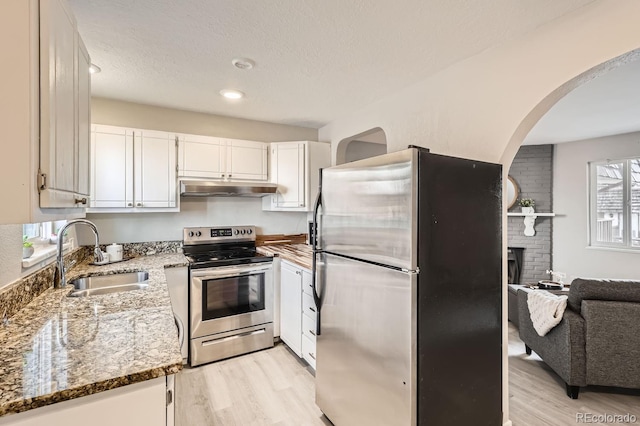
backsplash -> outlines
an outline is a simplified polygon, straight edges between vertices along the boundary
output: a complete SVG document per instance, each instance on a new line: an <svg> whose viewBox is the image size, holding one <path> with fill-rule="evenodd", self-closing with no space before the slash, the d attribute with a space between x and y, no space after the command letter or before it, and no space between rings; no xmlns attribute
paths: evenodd
<svg viewBox="0 0 640 426"><path fill-rule="evenodd" d="M0 320L10 318L53 285L56 263L54 262L0 290ZM132 243L123 244L123 255L125 259L158 254L173 253L182 253L182 241L158 241L156 242ZM81 246L65 256L65 265L69 268L87 259L92 259L94 246ZM106 245L101 245L101 250L106 251Z"/></svg>
<svg viewBox="0 0 640 426"><path fill-rule="evenodd" d="M0 292L0 320L10 318L50 287L52 286L56 267L56 263L54 262L45 267L3 288ZM76 249L64 256L65 265L69 267L74 264L79 263L86 258L86 252L83 247Z"/></svg>

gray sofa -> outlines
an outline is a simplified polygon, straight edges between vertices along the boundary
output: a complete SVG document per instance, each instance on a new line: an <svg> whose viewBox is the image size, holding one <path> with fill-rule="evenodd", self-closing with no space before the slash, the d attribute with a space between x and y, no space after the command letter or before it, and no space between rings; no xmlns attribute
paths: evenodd
<svg viewBox="0 0 640 426"><path fill-rule="evenodd" d="M594 385L630 388L640 388L640 281L617 280L575 279L571 284L568 294L568 305L561 322L543 337L539 336L533 327L527 304L528 292L541 290L518 290L519 334L524 343L527 354L531 354L532 349L565 381L568 396L577 400L580 386Z"/></svg>

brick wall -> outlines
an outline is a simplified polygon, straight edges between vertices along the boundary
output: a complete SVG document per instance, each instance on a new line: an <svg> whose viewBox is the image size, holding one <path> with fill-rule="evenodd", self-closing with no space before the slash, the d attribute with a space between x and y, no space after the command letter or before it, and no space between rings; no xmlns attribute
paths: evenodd
<svg viewBox="0 0 640 426"><path fill-rule="evenodd" d="M552 174L553 154L553 145L527 145L520 148L509 170L509 174L518 184L520 191L519 198L532 198L535 202L535 210L539 212L552 212L553 203L552 196L553 178ZM535 224L535 235L531 237L524 236L524 228L523 217L508 217L508 246L513 247L525 247L521 283L535 283L539 280L550 278L544 271L552 268L552 246L553 218L537 217ZM509 212L520 212L520 208L517 203Z"/></svg>

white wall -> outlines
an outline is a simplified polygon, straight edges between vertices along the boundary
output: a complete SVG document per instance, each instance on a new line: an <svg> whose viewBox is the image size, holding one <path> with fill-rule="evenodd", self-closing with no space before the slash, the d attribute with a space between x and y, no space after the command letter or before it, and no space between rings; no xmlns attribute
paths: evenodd
<svg viewBox="0 0 640 426"><path fill-rule="evenodd" d="M102 98L93 97L91 107L92 123L183 133L250 140L268 142L306 140L317 141L318 134L317 129L271 123L167 108Z"/></svg>
<svg viewBox="0 0 640 426"><path fill-rule="evenodd" d="M345 162L357 161L358 160L380 155L385 154L387 150L386 144L381 144L354 140L349 143L346 149L345 156Z"/></svg>
<svg viewBox="0 0 640 426"><path fill-rule="evenodd" d="M0 288L16 280L20 277L22 272L21 268L22 254L22 225L0 225Z"/></svg>
<svg viewBox="0 0 640 426"><path fill-rule="evenodd" d="M87 218L95 223L99 231L101 243L113 243L176 240L182 240L182 228L192 226L256 225L258 234L295 234L307 232L307 213L289 212L262 212L261 198L223 197L214 197L210 198L181 198L181 211L177 213L119 214L88 214ZM90 244L94 240L91 232L78 228L78 235L80 244Z"/></svg>
<svg viewBox="0 0 640 426"><path fill-rule="evenodd" d="M554 181L553 196L555 213L559 215L554 218L553 247L553 269L567 273L567 280L579 277L640 279L640 252L625 252L608 249L588 247L588 181L587 162L640 156L640 133L626 134L566 143L556 145L554 161Z"/></svg>

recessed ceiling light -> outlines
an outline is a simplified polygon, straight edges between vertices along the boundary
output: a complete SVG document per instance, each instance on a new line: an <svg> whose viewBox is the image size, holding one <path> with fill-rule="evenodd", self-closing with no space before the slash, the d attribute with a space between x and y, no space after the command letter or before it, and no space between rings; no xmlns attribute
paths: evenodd
<svg viewBox="0 0 640 426"><path fill-rule="evenodd" d="M236 58L232 60L232 64L238 69L247 70L251 69L255 66L255 62L253 60L246 58Z"/></svg>
<svg viewBox="0 0 640 426"><path fill-rule="evenodd" d="M220 93L221 95L228 99L238 99L243 98L245 94L242 92L237 90L225 89L226 90L221 90Z"/></svg>
<svg viewBox="0 0 640 426"><path fill-rule="evenodd" d="M101 68L94 64L91 64L89 68L89 72L92 74L96 74L101 72Z"/></svg>

